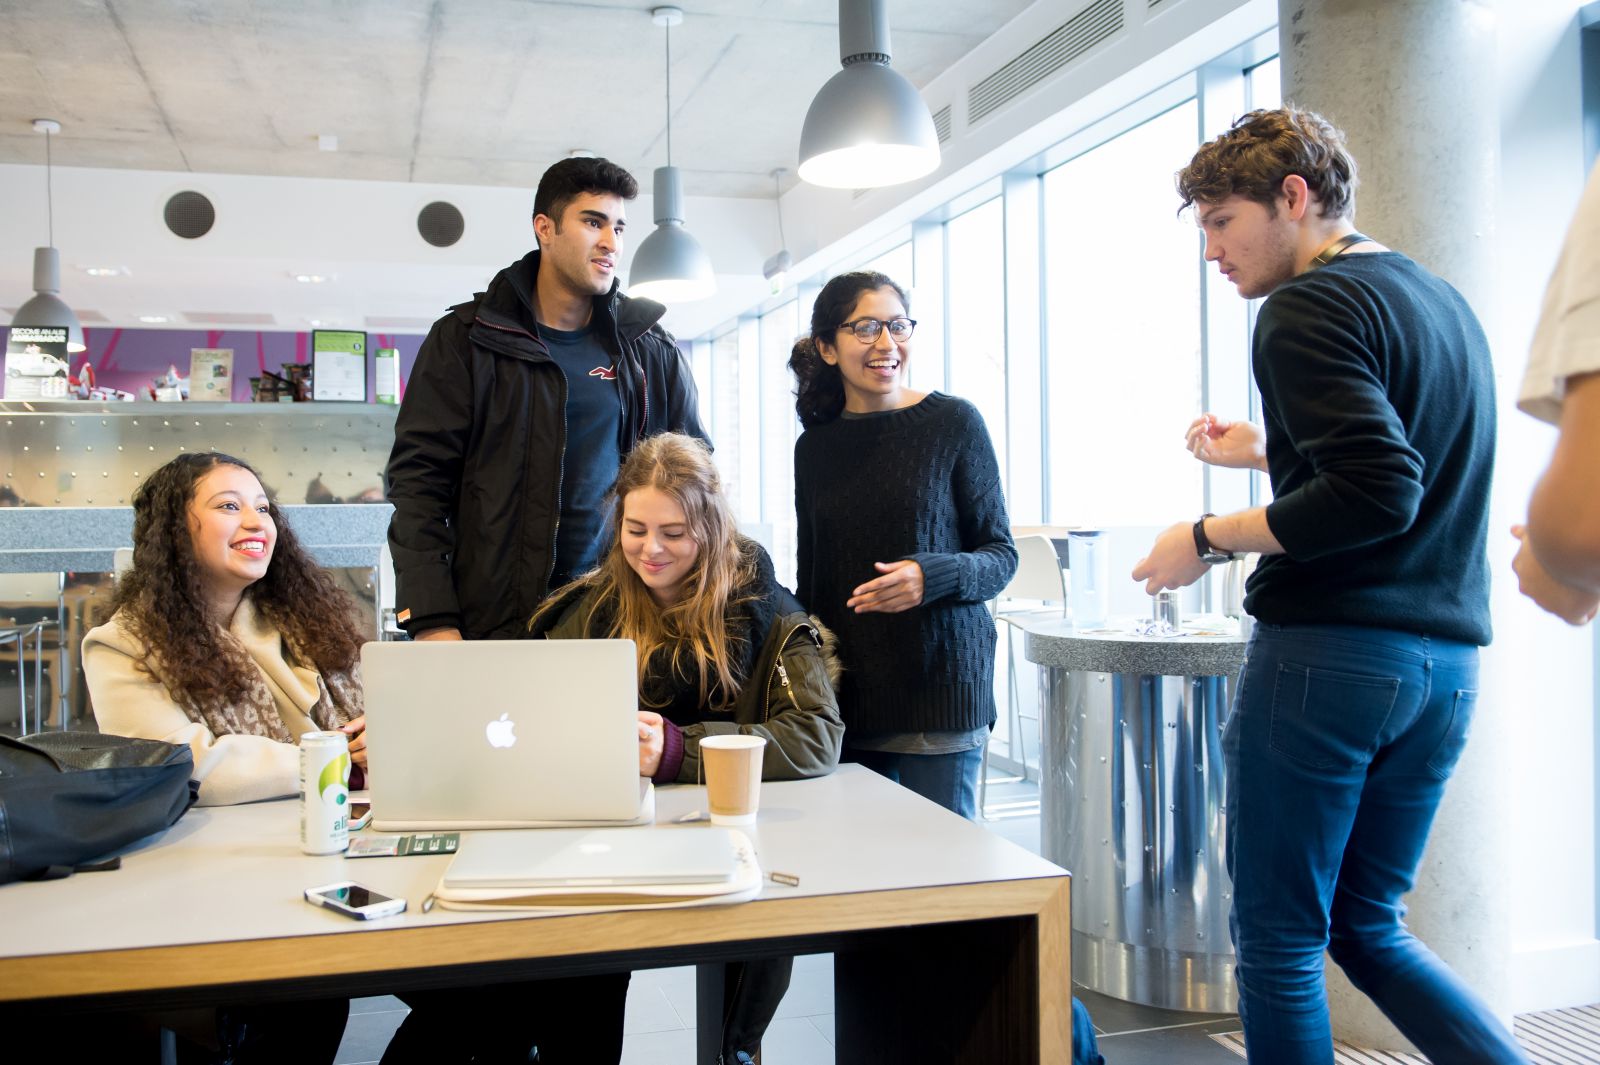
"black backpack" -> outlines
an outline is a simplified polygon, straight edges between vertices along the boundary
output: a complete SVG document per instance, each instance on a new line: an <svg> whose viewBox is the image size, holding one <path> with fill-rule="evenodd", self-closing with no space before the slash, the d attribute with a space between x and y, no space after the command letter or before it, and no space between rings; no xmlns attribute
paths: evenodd
<svg viewBox="0 0 1600 1065"><path fill-rule="evenodd" d="M42 732L18 740L0 736L0 884L26 878L45 879L70 875L76 868L174 824L196 801L199 785L191 780L194 756L187 745L85 732Z"/></svg>

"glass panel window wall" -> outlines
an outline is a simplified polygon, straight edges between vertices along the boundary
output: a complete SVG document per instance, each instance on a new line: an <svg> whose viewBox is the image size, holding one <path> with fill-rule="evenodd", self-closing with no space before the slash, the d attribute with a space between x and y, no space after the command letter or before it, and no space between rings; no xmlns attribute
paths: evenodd
<svg viewBox="0 0 1600 1065"><path fill-rule="evenodd" d="M905 241L863 264L859 269L885 274L903 287L910 288L915 285L913 262L913 249L910 241Z"/></svg>
<svg viewBox="0 0 1600 1065"><path fill-rule="evenodd" d="M1044 175L1045 262L1048 518L1051 523L1094 525L1166 525L1177 515L1199 513L1203 503L1203 467L1182 448L1182 433L1201 408L1200 238L1191 217L1178 215L1171 175L1197 148L1198 104L1191 99L1081 154Z"/></svg>
<svg viewBox="0 0 1600 1065"><path fill-rule="evenodd" d="M1007 449L1006 280L1004 264L1004 211L1002 198L996 197L946 223L946 315L949 392L973 402L984 418L998 458L1002 484L1007 483ZM938 351L914 351L913 358L939 358ZM922 319L936 309L919 306L913 316Z"/></svg>
<svg viewBox="0 0 1600 1065"><path fill-rule="evenodd" d="M1250 109L1271 109L1281 106L1281 64L1278 57L1274 57L1249 69L1246 73L1248 100Z"/></svg>
<svg viewBox="0 0 1600 1065"><path fill-rule="evenodd" d="M761 528L747 531L760 532L771 553L780 583L792 587L795 581L796 519L794 508L793 452L800 425L794 407L794 383L787 364L799 327L797 301L791 300L763 315L760 322L761 418Z"/></svg>
<svg viewBox="0 0 1600 1065"><path fill-rule="evenodd" d="M709 402L711 417L708 427L714 446L714 457L727 495L736 514L742 514L742 482L739 458L741 426L740 389L739 329L735 327L712 340Z"/></svg>

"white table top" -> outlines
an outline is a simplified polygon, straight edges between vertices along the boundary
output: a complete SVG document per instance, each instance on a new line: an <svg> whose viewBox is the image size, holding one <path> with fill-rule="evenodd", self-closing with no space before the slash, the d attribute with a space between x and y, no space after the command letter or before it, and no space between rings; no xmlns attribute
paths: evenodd
<svg viewBox="0 0 1600 1065"><path fill-rule="evenodd" d="M120 871L78 874L64 881L17 883L0 887L0 958L364 932L513 919L547 919L544 915L464 913L437 907L423 915L419 904L438 882L449 857L346 858L305 856L298 847L298 801L289 800L224 808L194 808L161 838L125 853ZM763 872L782 871L801 877L799 888L766 883L760 900L798 898L1064 876L1064 870L860 767L848 764L824 779L763 784L759 823L744 829L756 845ZM407 913L380 921L358 922L305 903L303 889L348 878L411 902ZM704 788L675 786L657 790L658 830L693 832L704 824L673 825L673 818L704 806Z"/></svg>

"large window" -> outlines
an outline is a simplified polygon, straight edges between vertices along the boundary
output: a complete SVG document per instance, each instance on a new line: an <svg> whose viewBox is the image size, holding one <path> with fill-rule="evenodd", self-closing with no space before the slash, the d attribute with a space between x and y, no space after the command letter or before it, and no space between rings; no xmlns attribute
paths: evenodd
<svg viewBox="0 0 1600 1065"><path fill-rule="evenodd" d="M1197 149L1198 107L1192 99L1080 155L1044 175L1046 344L1048 520L1055 523L1109 526L1167 524L1174 514L1198 513L1203 503L1203 468L1182 449L1182 432L1201 408L1200 238L1191 218L1179 216L1171 176Z"/></svg>
<svg viewBox="0 0 1600 1065"><path fill-rule="evenodd" d="M794 584L796 523L793 482L793 449L799 426L794 406L793 379L786 365L798 331L798 305L793 299L762 316L760 323L761 417L761 532L771 535L768 541L779 581L790 586Z"/></svg>
<svg viewBox="0 0 1600 1065"><path fill-rule="evenodd" d="M884 274L908 289L914 285L913 255L911 242L906 241L864 263L860 269Z"/></svg>
<svg viewBox="0 0 1600 1065"><path fill-rule="evenodd" d="M972 402L983 415L999 460L1002 482L1006 484L1007 394L1004 216L1003 200L998 196L950 221L946 226L946 287L948 371L949 391ZM934 311L918 304L913 315L921 321ZM918 348L913 358L937 357L938 353Z"/></svg>
<svg viewBox="0 0 1600 1065"><path fill-rule="evenodd" d="M711 345L710 403L712 414L710 429L714 446L714 457L727 494L736 514L741 512L742 482L739 458L741 436L739 330L736 326L715 338Z"/></svg>
<svg viewBox="0 0 1600 1065"><path fill-rule="evenodd" d="M1280 106L1282 97L1281 82L1281 64L1279 58L1275 57L1255 66L1246 72L1248 103L1250 109L1272 109Z"/></svg>

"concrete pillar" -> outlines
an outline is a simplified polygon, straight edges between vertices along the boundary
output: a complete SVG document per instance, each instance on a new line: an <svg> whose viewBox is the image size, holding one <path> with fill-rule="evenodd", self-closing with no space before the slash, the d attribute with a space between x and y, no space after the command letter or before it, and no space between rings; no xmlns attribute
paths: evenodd
<svg viewBox="0 0 1600 1065"><path fill-rule="evenodd" d="M1481 317L1491 308L1493 220L1499 159L1499 109L1495 84L1496 36L1493 5L1476 0L1279 0L1283 99L1321 113L1345 132L1359 170L1356 225L1370 236L1412 257L1456 286ZM1407 899L1410 927L1488 1001L1509 1025L1510 882L1500 859L1511 851L1510 780L1502 761L1511 747L1512 706L1484 699L1478 707L1467 752L1456 772L1438 816L1414 891ZM1329 962L1329 995L1336 1037L1373 1049L1406 1050L1410 1045Z"/></svg>

